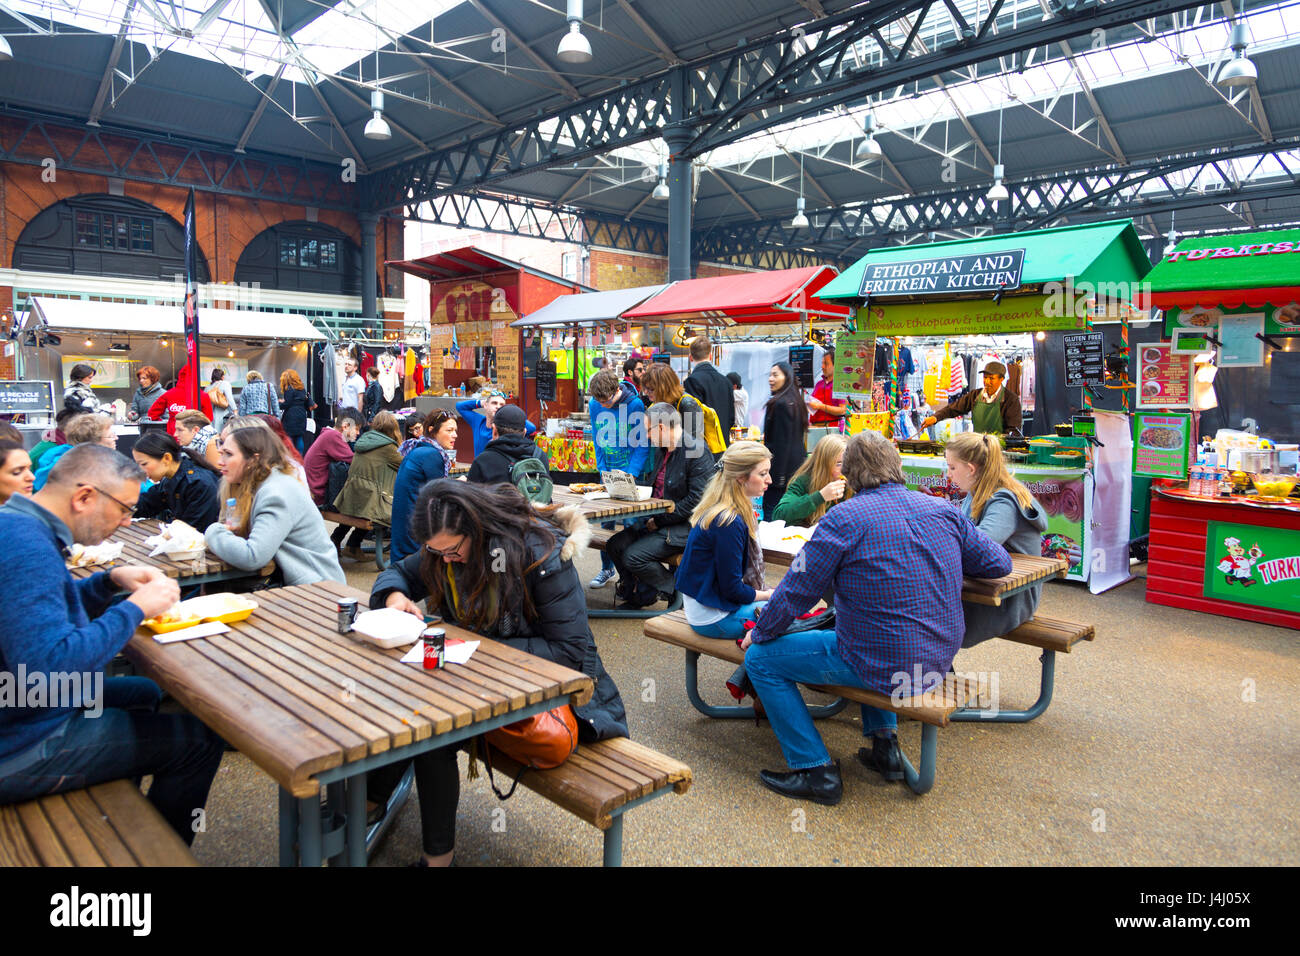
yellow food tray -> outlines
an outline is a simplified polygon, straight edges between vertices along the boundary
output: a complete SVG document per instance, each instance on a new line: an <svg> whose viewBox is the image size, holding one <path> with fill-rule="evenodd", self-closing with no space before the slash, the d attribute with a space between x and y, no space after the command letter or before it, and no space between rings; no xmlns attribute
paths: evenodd
<svg viewBox="0 0 1300 956"><path fill-rule="evenodd" d="M249 618L258 605L254 602L250 602L249 606L245 608L233 610L219 615L206 616L201 619L205 622L213 622L232 623L244 620Z"/></svg>
<svg viewBox="0 0 1300 956"><path fill-rule="evenodd" d="M146 620L142 623L156 633L165 633L178 630L200 624L202 619L195 617L191 617L175 621L161 623L153 619Z"/></svg>

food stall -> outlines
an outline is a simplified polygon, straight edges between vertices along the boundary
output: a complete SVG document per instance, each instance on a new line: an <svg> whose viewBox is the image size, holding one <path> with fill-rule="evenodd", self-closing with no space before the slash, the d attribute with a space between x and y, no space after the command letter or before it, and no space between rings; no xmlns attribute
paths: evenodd
<svg viewBox="0 0 1300 956"><path fill-rule="evenodd" d="M1200 432L1210 412L1180 416L1157 409L1136 423L1137 468L1162 479L1152 490L1147 597L1148 602L1300 629L1300 501L1293 496L1296 480L1300 354L1294 345L1300 329L1300 229L1194 238L1182 241L1152 270L1140 304L1165 310L1166 350L1200 369L1195 378L1214 380L1216 374L1246 376L1233 391L1247 396L1235 404L1230 424L1243 414L1257 421L1260 434L1229 428Z"/></svg>
<svg viewBox="0 0 1300 956"><path fill-rule="evenodd" d="M1075 381L1095 359L1089 352L1070 353L1061 361L1063 376L1037 365L1036 339L1052 332L1071 335L1091 330L1093 323L1124 320L1132 314L1131 291L1151 266L1131 222L1123 221L872 250L821 291L823 299L854 304L856 329L837 337L835 395L889 400L909 486L951 498L959 494L948 485L941 441L963 427L955 422L929 436L920 427L927 416L979 382L980 369L995 360L1009 369L1004 387L1019 395L1026 414L1025 438L1012 434L1004 438L1010 471L1033 492L1049 515L1049 528L1043 537L1043 553L1070 561L1069 578L1088 582L1094 593L1127 580L1131 437L1125 415L1104 413L1081 415L1079 425L1032 420L1034 379L1051 372L1053 381ZM1086 389L1079 382L1080 410L1090 412Z"/></svg>
<svg viewBox="0 0 1300 956"><path fill-rule="evenodd" d="M55 383L55 406L59 409L71 367L84 362L97 370L91 385L98 399L124 414L137 388L136 374L143 365L159 369L162 384L174 379L186 362L182 307L144 305L34 296L20 332L20 375L27 380L48 380ZM213 369L221 368L237 396L249 370L257 370L279 390L278 379L283 370L294 369L307 383L309 346L328 338L305 317L293 314L201 307L199 313L200 382L209 384ZM119 450L129 450L141 428L118 415Z"/></svg>

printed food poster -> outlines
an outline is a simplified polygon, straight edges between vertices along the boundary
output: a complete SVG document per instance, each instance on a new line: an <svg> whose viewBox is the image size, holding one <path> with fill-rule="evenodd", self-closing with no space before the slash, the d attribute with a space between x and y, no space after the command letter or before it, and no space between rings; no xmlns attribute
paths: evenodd
<svg viewBox="0 0 1300 956"><path fill-rule="evenodd" d="M1290 612L1300 612L1300 531L1211 521L1207 523L1206 556L1203 594L1208 598L1277 609Z"/></svg>
<svg viewBox="0 0 1300 956"><path fill-rule="evenodd" d="M1041 551L1043 556L1061 558L1069 563L1067 577L1076 580L1084 580L1088 577L1083 555L1089 554L1088 528L1091 517L1090 495L1091 479L1084 469L1057 468L1049 466L1018 466L1010 469L1013 475L1024 484L1041 506L1048 519L1047 530L1042 534ZM958 503L965 495L949 482L943 459L905 455L902 459L905 482L908 488Z"/></svg>
<svg viewBox="0 0 1300 956"><path fill-rule="evenodd" d="M1134 418L1134 454L1133 471L1134 475L1182 480L1188 475L1191 422L1190 414L1158 415L1135 413Z"/></svg>
<svg viewBox="0 0 1300 956"><path fill-rule="evenodd" d="M1147 343L1137 347L1137 391L1136 408L1169 408L1190 407L1192 364L1190 356L1173 354L1171 343Z"/></svg>
<svg viewBox="0 0 1300 956"><path fill-rule="evenodd" d="M872 393L872 383L875 361L876 332L868 330L860 330L855 332L837 335L835 362L833 377L833 394L838 395L843 394L859 399L870 400Z"/></svg>
<svg viewBox="0 0 1300 956"><path fill-rule="evenodd" d="M1265 317L1264 312L1226 314L1221 318L1219 335L1220 345L1217 364L1221 367L1257 367L1263 365L1265 342L1257 336L1264 333Z"/></svg>
<svg viewBox="0 0 1300 956"><path fill-rule="evenodd" d="M108 389L135 388L137 384L131 360L97 356L70 355L62 357L63 381L69 384L71 369L80 363L91 366L96 372L90 384L93 389Z"/></svg>

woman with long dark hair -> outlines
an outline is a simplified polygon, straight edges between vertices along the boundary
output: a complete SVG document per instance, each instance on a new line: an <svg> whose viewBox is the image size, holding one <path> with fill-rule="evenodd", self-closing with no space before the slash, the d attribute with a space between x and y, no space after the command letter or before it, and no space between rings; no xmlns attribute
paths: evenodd
<svg viewBox="0 0 1300 956"><path fill-rule="evenodd" d="M772 366L769 376L771 396L766 405L764 417L764 443L772 453L771 484L763 496L763 513L765 520L773 520L774 511L784 495L787 485L806 457L806 435L808 427L808 412L792 368L788 362L782 361Z"/></svg>
<svg viewBox="0 0 1300 956"><path fill-rule="evenodd" d="M588 704L575 708L581 742L627 735L625 711L616 686L604 670L588 624L583 585L571 560L588 542L590 529L576 508L539 509L508 485L484 485L442 480L425 485L417 498L410 527L421 549L380 574L369 599L371 608L391 607L421 616L417 602L425 598L428 610L461 627L586 674L596 682L595 694ZM459 784L455 747L446 747L414 758L422 821L423 853L416 866L449 865L453 855ZM410 764L399 762L371 773L368 787L370 799L382 805Z"/></svg>
<svg viewBox="0 0 1300 956"><path fill-rule="evenodd" d="M5 503L13 494L32 495L34 480L31 460L21 442L8 439L0 439L0 504Z"/></svg>
<svg viewBox="0 0 1300 956"><path fill-rule="evenodd" d="M194 455L163 431L154 430L141 435L132 448L132 456L155 485L140 494L135 513L138 518L157 518L165 521L180 520L201 531L218 520L220 506L218 498L219 475L202 455Z"/></svg>

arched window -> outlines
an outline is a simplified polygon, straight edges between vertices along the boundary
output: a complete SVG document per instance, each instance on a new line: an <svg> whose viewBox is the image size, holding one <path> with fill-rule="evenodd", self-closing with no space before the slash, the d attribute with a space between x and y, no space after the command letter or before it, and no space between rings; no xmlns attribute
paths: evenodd
<svg viewBox="0 0 1300 956"><path fill-rule="evenodd" d="M26 226L15 245L13 268L31 271L137 278L171 281L175 275L184 273L184 227L158 208L135 199L104 194L87 194L59 201L37 214ZM207 282L209 274L205 257L200 250L198 257L198 282Z"/></svg>
<svg viewBox="0 0 1300 956"><path fill-rule="evenodd" d="M237 283L259 283L263 288L349 295L359 295L361 291L361 257L359 247L346 234L331 226L303 221L292 221L278 224L263 231L247 244L238 261L234 278Z"/></svg>

